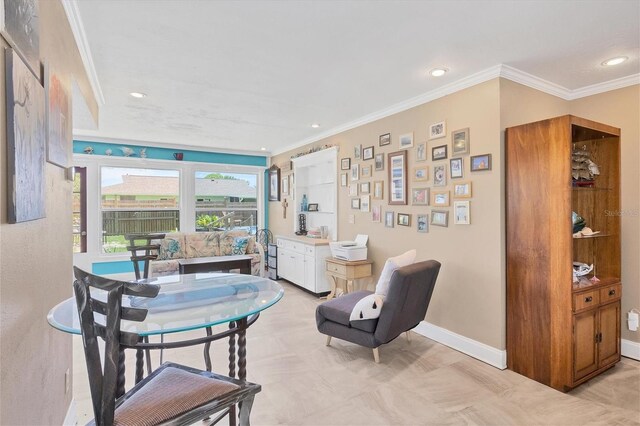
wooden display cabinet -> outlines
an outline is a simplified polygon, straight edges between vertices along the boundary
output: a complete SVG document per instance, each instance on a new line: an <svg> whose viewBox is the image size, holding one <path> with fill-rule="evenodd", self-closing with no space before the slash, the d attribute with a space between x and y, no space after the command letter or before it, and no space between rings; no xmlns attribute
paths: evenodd
<svg viewBox="0 0 640 426"><path fill-rule="evenodd" d="M568 115L506 129L507 299L507 365L510 369L561 391L567 391L611 367L620 360L620 299L622 288L620 278L620 129ZM572 177L572 151L585 149L601 173L588 186L577 186ZM600 233L588 237L574 238L572 230L572 211L583 217L588 227ZM573 283L573 261L594 265L594 270L577 284Z"/></svg>

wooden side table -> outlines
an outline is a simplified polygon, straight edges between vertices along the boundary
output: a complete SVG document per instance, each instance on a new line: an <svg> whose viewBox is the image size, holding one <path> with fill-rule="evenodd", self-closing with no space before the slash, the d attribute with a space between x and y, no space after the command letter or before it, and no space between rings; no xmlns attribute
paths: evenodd
<svg viewBox="0 0 640 426"><path fill-rule="evenodd" d="M326 259L326 273L332 286L330 294L327 297L327 301L335 297L337 286L337 280L340 279L346 281L346 285L343 289L345 293L353 292L353 284L354 280L368 277L372 275L372 260L348 261L331 257Z"/></svg>

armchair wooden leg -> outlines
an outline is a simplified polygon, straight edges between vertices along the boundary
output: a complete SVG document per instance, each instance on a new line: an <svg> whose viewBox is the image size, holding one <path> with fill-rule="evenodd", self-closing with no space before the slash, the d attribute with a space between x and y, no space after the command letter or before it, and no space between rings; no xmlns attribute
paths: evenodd
<svg viewBox="0 0 640 426"><path fill-rule="evenodd" d="M327 336L326 345L326 346L330 346L332 336L331 338L331 336Z"/></svg>
<svg viewBox="0 0 640 426"><path fill-rule="evenodd" d="M379 363L380 362L379 357L379 353L378 348L373 348L373 352L374 358L375 363Z"/></svg>
<svg viewBox="0 0 640 426"><path fill-rule="evenodd" d="M239 423L240 426L250 426L250 414L252 406L254 399L253 395L249 397L240 402Z"/></svg>
<svg viewBox="0 0 640 426"><path fill-rule="evenodd" d="M406 336L408 342L411 343L411 340L410 331L407 331L405 332Z"/></svg>

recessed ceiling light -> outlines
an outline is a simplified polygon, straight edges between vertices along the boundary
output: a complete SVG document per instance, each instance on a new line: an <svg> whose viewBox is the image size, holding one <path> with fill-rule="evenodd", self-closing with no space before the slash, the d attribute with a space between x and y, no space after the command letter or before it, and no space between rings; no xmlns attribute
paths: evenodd
<svg viewBox="0 0 640 426"><path fill-rule="evenodd" d="M430 75L434 77L439 77L444 75L448 70L449 69L443 68L435 68L430 71Z"/></svg>
<svg viewBox="0 0 640 426"><path fill-rule="evenodd" d="M146 94L138 92L131 92L130 95L131 96L135 98L143 98L147 96Z"/></svg>
<svg viewBox="0 0 640 426"><path fill-rule="evenodd" d="M619 56L621 57L615 57L607 60L603 62L602 63L603 66L611 66L620 64L628 60L628 57L624 56Z"/></svg>
<svg viewBox="0 0 640 426"><path fill-rule="evenodd" d="M266 151L266 147L261 147L261 149L260 147L261 151Z"/></svg>
<svg viewBox="0 0 640 426"><path fill-rule="evenodd" d="M313 128L319 128L320 126L319 124L315 123L310 126Z"/></svg>

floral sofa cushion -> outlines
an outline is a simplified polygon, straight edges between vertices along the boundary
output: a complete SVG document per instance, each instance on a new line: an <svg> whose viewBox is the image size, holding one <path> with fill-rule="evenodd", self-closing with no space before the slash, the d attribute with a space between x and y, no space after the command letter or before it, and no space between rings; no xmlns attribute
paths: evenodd
<svg viewBox="0 0 640 426"><path fill-rule="evenodd" d="M194 233L187 233L185 236L185 246L186 258L207 257L220 256L220 250L219 244L220 232L196 232Z"/></svg>
<svg viewBox="0 0 640 426"><path fill-rule="evenodd" d="M247 231L241 230L232 230L228 231L222 231L222 234L220 236L220 255L233 255L234 239L238 237L243 237L248 236ZM255 246L255 238L251 237L247 246L246 250L246 254L251 254L256 251Z"/></svg>
<svg viewBox="0 0 640 426"><path fill-rule="evenodd" d="M185 237L183 233L170 233L165 235L164 239L160 240L160 246L158 256L158 260L162 260L175 259L185 258L184 243L184 239Z"/></svg>

